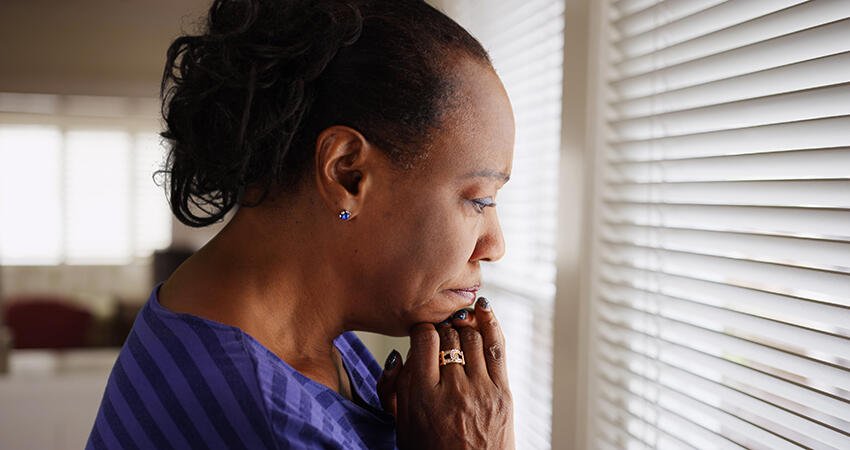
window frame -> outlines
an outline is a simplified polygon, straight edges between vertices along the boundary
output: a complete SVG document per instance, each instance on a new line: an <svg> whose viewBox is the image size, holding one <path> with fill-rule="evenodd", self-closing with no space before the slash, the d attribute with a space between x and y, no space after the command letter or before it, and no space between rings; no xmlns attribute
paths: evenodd
<svg viewBox="0 0 850 450"><path fill-rule="evenodd" d="M566 0L565 19L560 174L558 209L558 235L556 243L557 268L553 346L553 401L552 448L587 449L595 430L593 403L598 391L591 375L590 361L596 347L592 328L594 281L598 272L596 263L598 218L600 184L603 178L597 171L602 152L596 151L604 142L604 109L605 97L603 80L607 79L604 39L606 23L604 19L608 1Z"/></svg>

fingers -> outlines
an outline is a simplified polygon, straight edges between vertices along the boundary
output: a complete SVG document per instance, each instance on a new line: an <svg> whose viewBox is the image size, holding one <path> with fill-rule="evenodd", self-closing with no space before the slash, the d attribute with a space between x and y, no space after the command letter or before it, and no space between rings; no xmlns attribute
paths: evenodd
<svg viewBox="0 0 850 450"><path fill-rule="evenodd" d="M453 326L457 329L464 327L471 327L477 330L477 322L475 316L474 311L465 309L461 309L452 315L449 320Z"/></svg>
<svg viewBox="0 0 850 450"><path fill-rule="evenodd" d="M461 350L460 338L457 331L449 324L443 324L439 325L437 329L440 339L440 351L447 351L454 349ZM463 364L455 363L451 363L444 365L440 365L441 381L457 381L460 376L465 376ZM438 359L439 353L436 353L434 359Z"/></svg>
<svg viewBox="0 0 850 450"><path fill-rule="evenodd" d="M411 391L411 373L409 364L405 364L399 370L396 382L396 413L395 417L397 428L400 430L408 428L411 410L411 404L421 404L421 401L411 398L411 394L416 394ZM407 361L409 361L409 352ZM416 389L419 390L418 386Z"/></svg>
<svg viewBox="0 0 850 450"><path fill-rule="evenodd" d="M440 344L440 339L432 323L421 323L416 325L411 329L410 336L410 348L407 361L405 365L410 368L413 373L418 374L410 381L417 382L423 382L430 386L435 386L439 383L440 375L438 364L438 359Z"/></svg>
<svg viewBox="0 0 850 450"><path fill-rule="evenodd" d="M466 365L465 370L468 377L476 379L489 378L483 352L482 336L477 330L471 327L465 326L459 329L462 352L464 352Z"/></svg>
<svg viewBox="0 0 850 450"><path fill-rule="evenodd" d="M377 392L382 406L385 411L397 418L397 385L399 373L402 365L400 353L394 349L388 356L385 363L383 372L377 383Z"/></svg>
<svg viewBox="0 0 850 450"><path fill-rule="evenodd" d="M492 381L498 386L505 389L509 389L507 371L505 361L505 349L504 336L487 298L480 297L475 306L475 315L482 338L483 342L483 353L487 368L488 373Z"/></svg>

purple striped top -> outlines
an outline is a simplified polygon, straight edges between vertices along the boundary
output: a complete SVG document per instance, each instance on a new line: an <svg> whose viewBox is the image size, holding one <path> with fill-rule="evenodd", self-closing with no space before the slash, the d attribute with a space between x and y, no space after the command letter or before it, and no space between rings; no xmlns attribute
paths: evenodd
<svg viewBox="0 0 850 450"><path fill-rule="evenodd" d="M365 404L354 403L323 385L304 376L240 329L187 314L175 313L161 306L157 299L158 285L140 312L113 368L86 449L239 449L395 449L395 428L393 418L382 410L376 391L376 381L382 369L354 333L346 331L333 342L341 354L354 391Z"/></svg>

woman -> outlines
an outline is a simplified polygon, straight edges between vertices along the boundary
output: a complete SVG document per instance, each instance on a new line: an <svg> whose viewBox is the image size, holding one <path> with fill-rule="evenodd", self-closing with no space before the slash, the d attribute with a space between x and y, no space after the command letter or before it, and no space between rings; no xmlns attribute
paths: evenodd
<svg viewBox="0 0 850 450"><path fill-rule="evenodd" d="M205 227L237 209L226 227L153 292L138 317L113 370L88 444L89 448L513 448L512 405L504 363L504 339L488 301L475 298L480 284L480 262L498 260L505 250L493 199L510 174L515 126L508 98L481 45L455 22L419 0L215 0L202 35L179 37L169 49L163 84L165 131L171 149L166 169L173 213L186 224ZM382 370L351 330L411 337L411 349L405 361L393 350Z"/></svg>

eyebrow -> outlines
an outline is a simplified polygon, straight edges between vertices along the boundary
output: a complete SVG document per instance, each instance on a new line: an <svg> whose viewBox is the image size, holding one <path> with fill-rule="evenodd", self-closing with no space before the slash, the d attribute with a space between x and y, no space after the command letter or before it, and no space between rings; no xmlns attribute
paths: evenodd
<svg viewBox="0 0 850 450"><path fill-rule="evenodd" d="M491 178L501 180L505 183L509 181L510 175L504 173L496 170L488 169L483 169L471 172L461 176L460 178L471 178L478 177Z"/></svg>

